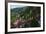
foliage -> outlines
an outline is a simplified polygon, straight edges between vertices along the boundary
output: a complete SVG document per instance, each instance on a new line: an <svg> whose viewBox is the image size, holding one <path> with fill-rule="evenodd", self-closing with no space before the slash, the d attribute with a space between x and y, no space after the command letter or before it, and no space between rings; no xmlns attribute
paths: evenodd
<svg viewBox="0 0 46 34"><path fill-rule="evenodd" d="M14 23L14 21L16 21L16 19L20 19L20 18L24 20L30 20L30 18L32 19L32 24L37 25L35 24L36 22L38 22L38 21L36 21L38 19L36 18L39 15L39 17L40 17L40 7L31 7L31 6L21 7L21 8L13 8L13 9L11 9L11 22ZM39 19L40 20L40 18ZM33 19L32 18L33 18ZM35 19L35 20L34 20ZM35 22L35 23L34 22ZM37 23L38 24L38 23ZM27 26L27 25L26 25Z"/></svg>

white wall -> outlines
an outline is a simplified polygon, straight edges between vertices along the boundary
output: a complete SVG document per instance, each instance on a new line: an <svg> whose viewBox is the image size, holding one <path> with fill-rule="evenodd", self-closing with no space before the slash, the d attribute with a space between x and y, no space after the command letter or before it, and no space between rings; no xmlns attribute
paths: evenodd
<svg viewBox="0 0 46 34"><path fill-rule="evenodd" d="M5 30L5 23L4 20L5 20L5 0L0 0L0 34L4 34L4 30ZM24 34L46 34L46 29L45 29L45 32L30 32L30 33L24 33ZM25 1L33 1L33 2L44 2L45 4L46 5L46 0L25 0ZM45 23L45 27L46 27L46 23ZM23 34L23 33L19 33L19 34ZM46 6L45 7L46 8ZM46 12L45 13L46 14ZM22 0L23 1L23 0ZM46 10L45 11L46 11ZM45 16L46 17L46 16ZM46 18L45 19L46 19ZM46 22L46 21L45 21Z"/></svg>
<svg viewBox="0 0 46 34"><path fill-rule="evenodd" d="M5 34L4 33L4 25L5 25L4 18L4 13L5 15L4 11L5 13L4 8L5 10L4 5L4 0L0 0L0 34ZM3 32L3 33L2 33L2 32Z"/></svg>

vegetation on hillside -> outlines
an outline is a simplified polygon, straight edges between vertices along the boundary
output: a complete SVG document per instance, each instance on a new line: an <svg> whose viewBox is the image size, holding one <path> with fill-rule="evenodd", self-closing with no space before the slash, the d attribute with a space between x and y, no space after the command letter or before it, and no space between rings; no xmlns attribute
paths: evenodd
<svg viewBox="0 0 46 34"><path fill-rule="evenodd" d="M15 27L19 28L32 27L40 27L40 23L37 21L40 21L40 7L38 7L26 6L27 7L15 8L11 9L11 25L12 23L11 27L13 28ZM18 19L18 24L17 21ZM17 26L16 24L17 23Z"/></svg>

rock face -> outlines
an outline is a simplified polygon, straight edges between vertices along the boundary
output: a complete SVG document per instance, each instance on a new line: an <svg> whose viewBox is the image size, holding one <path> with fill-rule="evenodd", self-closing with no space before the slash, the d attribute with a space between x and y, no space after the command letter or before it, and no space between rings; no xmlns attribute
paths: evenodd
<svg viewBox="0 0 46 34"><path fill-rule="evenodd" d="M17 27L21 27L20 26L22 23L22 21L20 20L15 20L17 21L13 24Z"/></svg>

